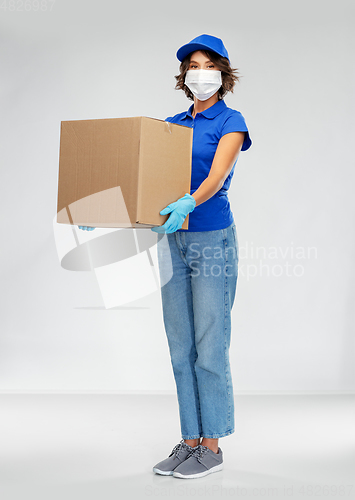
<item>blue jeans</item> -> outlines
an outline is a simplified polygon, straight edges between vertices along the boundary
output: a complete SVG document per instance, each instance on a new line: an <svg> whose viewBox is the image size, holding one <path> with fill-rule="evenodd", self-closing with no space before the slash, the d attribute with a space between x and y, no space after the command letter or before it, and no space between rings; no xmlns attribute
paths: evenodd
<svg viewBox="0 0 355 500"><path fill-rule="evenodd" d="M218 230L195 232L176 232L168 234L158 234L158 259L161 284L161 292L164 323L177 390L182 438L188 439L224 437L234 432L234 400L229 358L229 351L231 335L231 311L235 297L238 272L239 250L235 221L228 228Z"/></svg>

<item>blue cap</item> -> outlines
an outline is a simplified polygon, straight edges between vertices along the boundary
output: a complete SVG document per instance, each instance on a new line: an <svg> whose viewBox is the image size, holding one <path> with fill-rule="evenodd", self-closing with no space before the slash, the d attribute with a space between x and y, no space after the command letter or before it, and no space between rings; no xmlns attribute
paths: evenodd
<svg viewBox="0 0 355 500"><path fill-rule="evenodd" d="M229 60L228 53L221 39L207 34L202 34L192 40L188 43L179 48L176 55L177 55L178 60L182 61L187 55L195 51L200 50L206 50L213 51L220 55L220 56L225 57Z"/></svg>

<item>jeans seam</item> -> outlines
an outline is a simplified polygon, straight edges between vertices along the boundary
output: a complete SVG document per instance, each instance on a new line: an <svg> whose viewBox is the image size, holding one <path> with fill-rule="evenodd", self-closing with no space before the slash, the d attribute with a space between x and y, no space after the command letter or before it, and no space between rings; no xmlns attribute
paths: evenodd
<svg viewBox="0 0 355 500"><path fill-rule="evenodd" d="M234 237L234 241L236 249L236 258L238 264L239 262L239 245L237 236L236 227L234 223L232 226L233 235Z"/></svg>
<svg viewBox="0 0 355 500"><path fill-rule="evenodd" d="M198 402L198 426L200 430L200 435L202 432L202 419L201 410L200 397L198 387L198 383L196 373L194 368L194 374L196 379L196 383ZM196 362L198 356L197 355L194 362L194 367ZM193 437L192 439L194 439Z"/></svg>
<svg viewBox="0 0 355 500"><path fill-rule="evenodd" d="M230 390L228 378L227 367L227 339L226 335L227 323L226 325L227 311L228 304L227 297L228 287L227 276L225 272L224 287L224 340L225 360L224 358L226 383L227 395L228 410L227 417L227 426L229 429L230 425L231 404L230 401ZM226 238L225 243L225 264L224 268L225 270L228 263L228 242Z"/></svg>

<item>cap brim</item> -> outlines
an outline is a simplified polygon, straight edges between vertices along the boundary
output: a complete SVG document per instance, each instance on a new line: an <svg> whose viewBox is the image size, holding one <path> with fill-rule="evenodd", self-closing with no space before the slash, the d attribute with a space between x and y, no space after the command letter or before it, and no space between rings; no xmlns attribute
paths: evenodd
<svg viewBox="0 0 355 500"><path fill-rule="evenodd" d="M189 43L184 45L177 51L176 55L178 59L178 60L182 62L185 57L189 54L198 50L210 50L208 51L217 52L207 45L199 43Z"/></svg>

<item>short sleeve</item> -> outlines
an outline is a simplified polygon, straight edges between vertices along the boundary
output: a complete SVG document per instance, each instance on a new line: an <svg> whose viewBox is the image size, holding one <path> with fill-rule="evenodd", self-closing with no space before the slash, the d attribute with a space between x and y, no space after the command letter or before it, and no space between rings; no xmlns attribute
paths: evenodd
<svg viewBox="0 0 355 500"><path fill-rule="evenodd" d="M242 114L238 111L234 111L226 120L222 126L221 137L227 133L236 132L245 132L244 141L242 146L241 151L245 151L249 149L252 143L246 123L244 118Z"/></svg>

